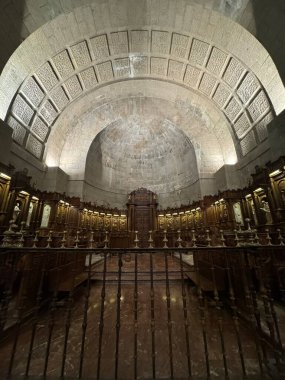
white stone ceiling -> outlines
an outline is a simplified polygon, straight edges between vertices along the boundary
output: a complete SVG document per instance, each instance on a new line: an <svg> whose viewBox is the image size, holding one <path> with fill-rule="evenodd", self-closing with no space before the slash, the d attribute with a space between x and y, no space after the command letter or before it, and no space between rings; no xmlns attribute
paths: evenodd
<svg viewBox="0 0 285 380"><path fill-rule="evenodd" d="M210 43L193 36L165 30L147 30L129 30L115 31L92 36L64 49L46 62L24 81L13 102L6 120L14 130L14 138L17 143L26 147L29 152L41 160L44 150L44 144L48 138L49 131L62 111L71 103L91 90L118 80L143 77L160 78L171 81L197 91L211 100L227 117L240 144L241 154L244 156L266 138L266 125L274 118L274 112L269 99L262 85L255 75L239 60L229 53Z"/></svg>
<svg viewBox="0 0 285 380"><path fill-rule="evenodd" d="M77 101L72 108L63 111L53 129L48 141L45 160L49 166L60 166L73 179L80 180L84 179L85 161L81 158L87 156L92 142L96 135L100 134L102 130L110 125L114 125L123 121L127 124L130 116L139 114L141 119L147 120L151 123L162 125L171 125L183 132L191 142L195 150L199 176L213 174L224 164L234 164L237 158L232 136L226 119L210 101L193 92L169 82L146 79L138 79L131 81L116 82L111 85L99 88L95 94L91 92ZM125 144L130 144L133 138L130 134ZM202 113L201 109L205 109Z"/></svg>
<svg viewBox="0 0 285 380"><path fill-rule="evenodd" d="M114 123L106 127L97 135L90 148L87 156L85 180L94 187L109 191L114 190L118 193L127 194L138 187L145 187L157 193L168 192L188 186L199 179L195 151L188 137L170 121L161 119L161 115L150 112L153 105L157 106L160 100L142 98L132 101L132 114L127 113L124 118L120 118Z"/></svg>
<svg viewBox="0 0 285 380"><path fill-rule="evenodd" d="M0 59L0 73L5 65L13 51L31 34L48 22L62 14L67 14L76 10L76 20L80 24L86 18L90 23L90 15L95 17L99 14L96 20L97 25L101 17L101 9L106 14L109 10L112 11L119 5L121 9L117 14L121 22L127 25L128 14L132 12L134 6L138 7L137 12L144 25L147 12L150 2L143 0L138 1L114 0L36 0L19 0L15 1L7 0L1 0L0 5L0 48L1 52ZM240 19L246 10L247 14L246 21L248 25L252 25L252 14L250 6L250 0L240 0L236 1L222 0L188 0L183 2L179 0L161 0L156 2L160 5L152 8L152 15L156 18L163 15L167 7L172 7L172 13L176 8L180 15L184 13L179 11L184 5L200 5L221 13L236 20ZM78 9L79 7L91 5L91 12L87 9L81 13ZM158 15L160 8L163 12ZM96 5L99 10L96 9Z"/></svg>
<svg viewBox="0 0 285 380"><path fill-rule="evenodd" d="M257 147L265 143L267 138L267 124L284 109L285 90L277 70L269 54L251 34L232 20L239 20L250 2L246 0L237 2L221 1L172 0L150 1L117 0L71 1L42 1L40 8L36 0L23 1L25 20L29 35L11 57L0 77L0 115L13 129L13 136L16 146L21 147L47 165L60 166L73 179L83 179L85 171L85 161L92 142L103 129L121 120L127 125L131 114L122 116L122 108L116 100L115 96L126 101L140 96L160 102L168 100L169 104L159 108L160 121L170 118L173 125L188 138L194 148L199 176L206 174L211 175L224 164L236 162L254 154ZM177 110L180 106L186 113L181 116ZM44 7L48 22L43 24ZM170 87L175 96L171 96ZM104 100L99 99L103 93Z"/></svg>

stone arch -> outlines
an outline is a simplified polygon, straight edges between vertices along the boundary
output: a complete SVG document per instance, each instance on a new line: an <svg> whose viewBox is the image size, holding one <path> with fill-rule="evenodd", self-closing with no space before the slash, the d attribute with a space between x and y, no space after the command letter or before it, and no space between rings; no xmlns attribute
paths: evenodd
<svg viewBox="0 0 285 380"><path fill-rule="evenodd" d="M208 97L223 111L233 128L240 145L241 155L245 155L266 138L266 126L273 117L283 109L284 88L274 64L265 50L252 35L233 21L211 10L204 9L202 15L200 6L192 5L185 9L185 17L179 26L169 8L166 12L169 18L158 17L157 21L149 13L143 17L144 27L140 29L127 25L128 21L114 16L116 12L110 12L105 20L97 20L102 9L94 4L79 8L67 15L63 14L54 19L28 37L11 58L0 79L0 97L3 101L0 113L14 129L14 139L41 160L50 128L65 107L89 90L91 85L95 91L100 82L106 83L126 77L155 77L188 86ZM75 16L89 11L92 14L96 13L84 31L78 27L72 33L72 27ZM55 32L58 28L66 31L59 42ZM202 27L211 15L212 30ZM193 13L200 21L199 28L193 21ZM133 21L141 25L136 16ZM272 76L267 75L270 68ZM229 29L232 33L223 33Z"/></svg>
<svg viewBox="0 0 285 380"><path fill-rule="evenodd" d="M45 159L49 166L59 166L73 178L82 178L86 162L79 157L86 157L91 144L96 135L109 125L121 119L123 112L119 105L138 98L164 102L167 106L160 110L161 120L165 120L179 128L189 139L196 148L196 155L198 156L198 151L204 153L204 160L198 166L199 172L203 172L202 168L207 166L205 157L208 157L207 161L212 167L205 172L213 173L225 164L234 164L237 159L233 138L228 127L227 121L216 108L210 105L196 93L189 94L189 91L166 82L159 82L152 80L142 79L132 83L133 88L129 88L129 83L124 82L113 84L111 88L107 87L98 90L98 100L90 93L87 100L83 98L78 101L77 107L73 110L62 112L58 125L53 132L48 143L47 155ZM85 115L81 118L77 116L77 109L81 109ZM125 88L133 94L130 98L122 95L126 92ZM203 105L207 111L201 112L200 109ZM217 161L215 164L215 156Z"/></svg>

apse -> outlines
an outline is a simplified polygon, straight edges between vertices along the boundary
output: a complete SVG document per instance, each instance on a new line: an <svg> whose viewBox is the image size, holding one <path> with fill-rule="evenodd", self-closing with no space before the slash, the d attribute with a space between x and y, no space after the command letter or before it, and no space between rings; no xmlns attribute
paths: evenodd
<svg viewBox="0 0 285 380"><path fill-rule="evenodd" d="M106 203L106 195L112 204L112 193L118 193L125 196L133 190L142 187L148 188L158 194L175 192L188 187L198 180L198 170L194 147L188 137L173 123L155 112L158 101L143 100L139 101L130 101L128 106L141 103L140 112L128 114L109 125L98 134L92 143L87 156L85 176L85 199L100 199L102 194Z"/></svg>
<svg viewBox="0 0 285 380"><path fill-rule="evenodd" d="M91 93L80 101L68 112L63 113L49 141L46 162L56 162L64 172L69 175L70 192L86 201L91 201L123 208L128 193L140 187L145 187L159 194L160 207L171 207L186 203L201 196L201 185L203 181L204 191L215 191L214 174L225 164L230 164L232 160L236 160L236 151L226 121L210 106L201 113L200 104L205 101L198 96L168 83L142 80L135 83L125 82L112 85L112 92L107 88L101 89L98 99ZM118 92L128 92L129 96L118 96ZM74 114L78 108L81 112L81 118ZM222 133L217 133L217 123Z"/></svg>

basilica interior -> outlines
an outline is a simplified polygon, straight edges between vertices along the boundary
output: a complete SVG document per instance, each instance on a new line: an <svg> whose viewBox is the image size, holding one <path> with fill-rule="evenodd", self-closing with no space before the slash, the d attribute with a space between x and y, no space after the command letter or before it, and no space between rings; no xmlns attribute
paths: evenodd
<svg viewBox="0 0 285 380"><path fill-rule="evenodd" d="M281 0L0 0L0 364L2 379L224 379L285 379L285 102L285 35L284 31L285 5Z"/></svg>

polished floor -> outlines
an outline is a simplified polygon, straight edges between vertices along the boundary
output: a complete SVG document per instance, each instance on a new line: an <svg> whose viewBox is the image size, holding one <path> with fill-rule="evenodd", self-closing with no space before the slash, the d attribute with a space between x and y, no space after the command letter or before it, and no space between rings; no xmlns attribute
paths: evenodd
<svg viewBox="0 0 285 380"><path fill-rule="evenodd" d="M179 379L217 377L224 378L228 372L229 378L240 379L245 373L249 375L256 374L258 379L260 372L258 353L262 355L263 344L244 323L237 319L224 307L219 308L213 298L207 295L199 298L196 287L188 280L182 280L185 276L186 267L181 271L180 261L173 257L160 255L152 256L152 277L150 270L151 266L150 255L139 255L137 263L137 282L135 282L135 262L132 256L123 256L121 261L118 256L106 258L106 276L104 281L103 273L104 265L103 261L93 269L89 292L86 284L77 290L75 294L60 298L48 311L42 311L36 320L23 323L19 328L19 332L11 374L23 376L27 373L31 376L41 375L75 377L105 379L171 379ZM1 343L0 354L0 378L6 378L14 342L12 335ZM31 343L33 328L35 335L32 350ZM30 354L30 363L27 371L27 364Z"/></svg>

